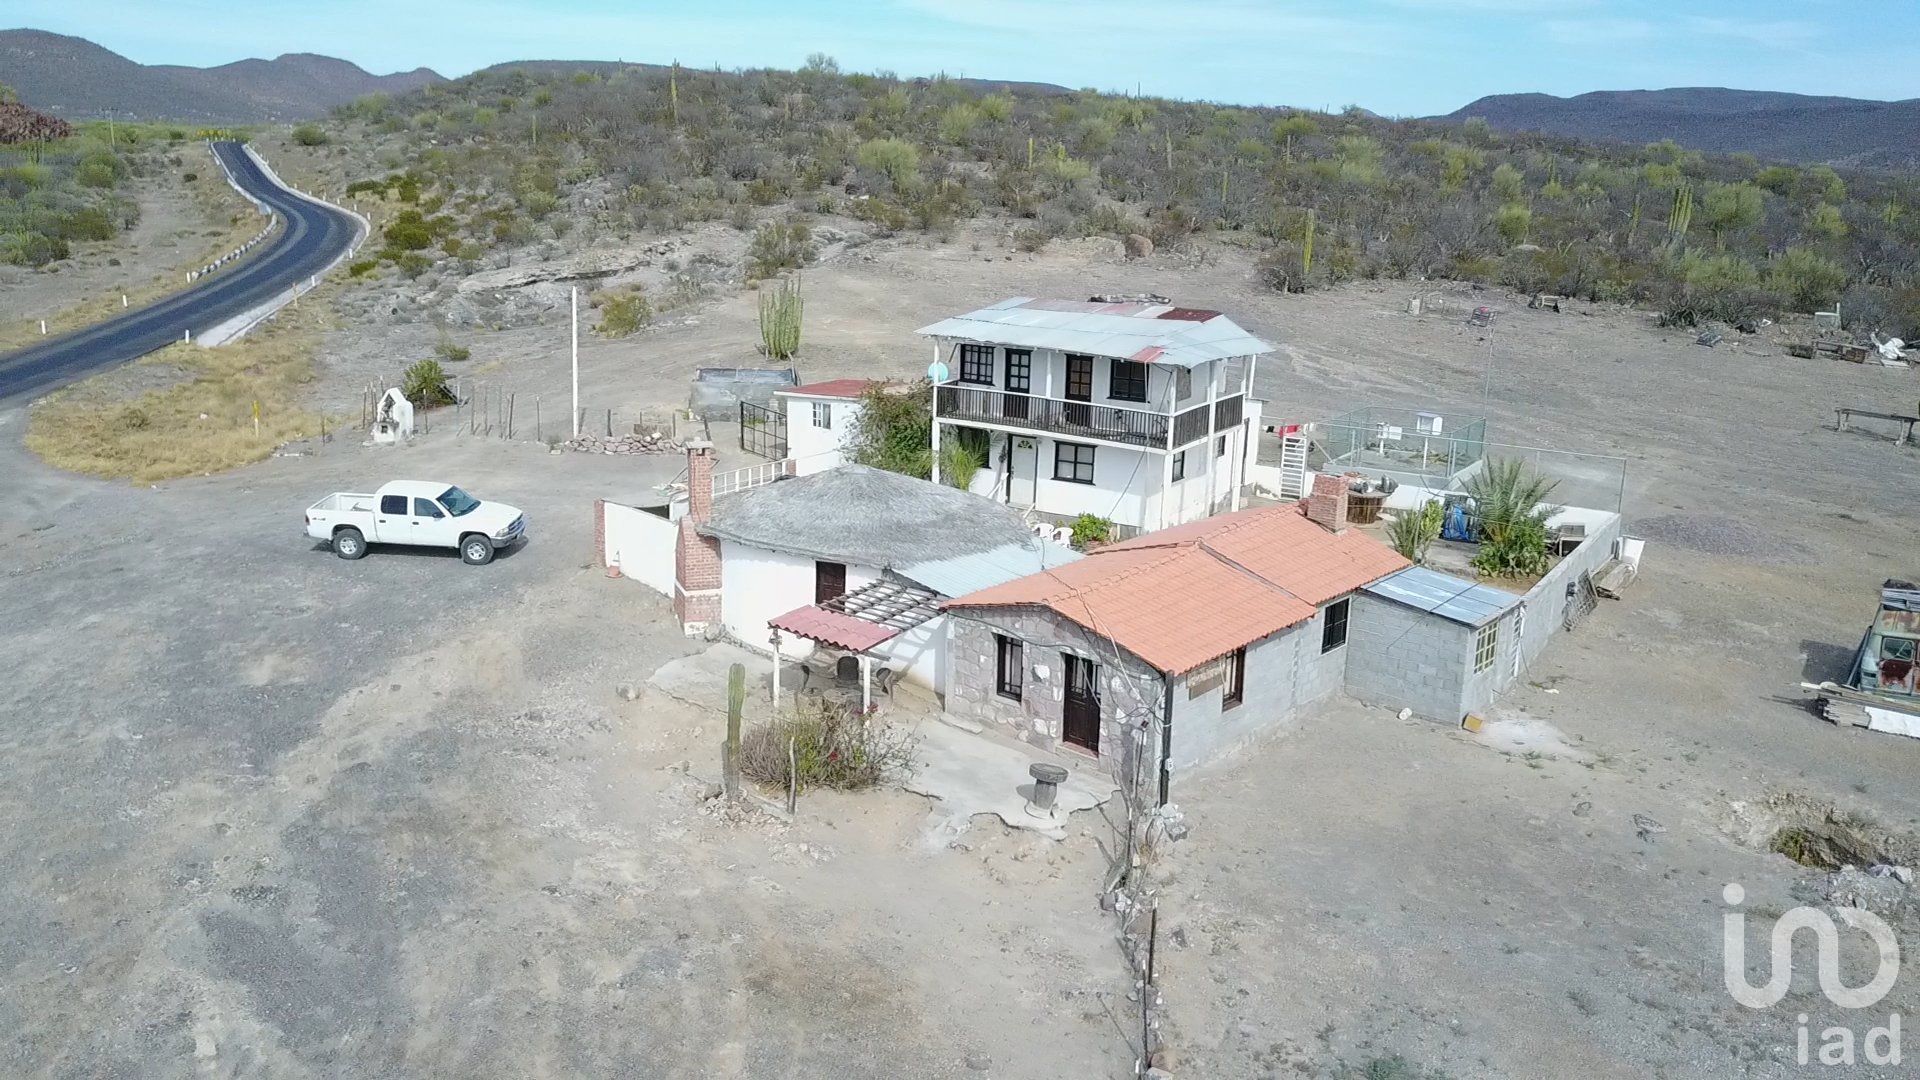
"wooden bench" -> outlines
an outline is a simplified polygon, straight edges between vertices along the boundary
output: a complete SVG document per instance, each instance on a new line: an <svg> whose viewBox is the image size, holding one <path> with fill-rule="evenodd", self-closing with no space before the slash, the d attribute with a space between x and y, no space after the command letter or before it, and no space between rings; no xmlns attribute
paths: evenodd
<svg viewBox="0 0 1920 1080"><path fill-rule="evenodd" d="M1915 424L1920 424L1920 416L1908 416L1848 408L1837 408L1837 430L1844 432L1851 430L1850 425L1853 418L1857 417L1889 421L1903 425L1902 433L1895 440L1895 445L1904 446L1911 444Z"/></svg>

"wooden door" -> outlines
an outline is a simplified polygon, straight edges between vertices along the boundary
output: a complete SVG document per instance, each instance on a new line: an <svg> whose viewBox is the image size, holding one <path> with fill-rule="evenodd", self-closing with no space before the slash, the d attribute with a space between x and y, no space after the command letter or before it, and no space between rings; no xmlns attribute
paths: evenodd
<svg viewBox="0 0 1920 1080"><path fill-rule="evenodd" d="M1068 354L1065 360L1066 384L1064 397L1071 402L1090 402L1092 398L1093 382L1093 360L1091 356ZM1069 404L1064 409L1068 423L1084 427L1090 426L1091 409L1086 405Z"/></svg>
<svg viewBox="0 0 1920 1080"><path fill-rule="evenodd" d="M1089 659L1063 654L1066 682L1063 712L1063 740L1098 754L1101 710L1099 694L1098 665Z"/></svg>
<svg viewBox="0 0 1920 1080"><path fill-rule="evenodd" d="M845 594L846 590L846 566L839 563L816 561L816 574L815 605L824 604Z"/></svg>

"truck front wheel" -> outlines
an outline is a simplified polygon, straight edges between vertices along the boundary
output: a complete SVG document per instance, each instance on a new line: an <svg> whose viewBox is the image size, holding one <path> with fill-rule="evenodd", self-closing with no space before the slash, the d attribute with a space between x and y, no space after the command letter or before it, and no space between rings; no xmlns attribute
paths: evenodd
<svg viewBox="0 0 1920 1080"><path fill-rule="evenodd" d="M364 557L369 547L360 531L350 526L337 530L332 537L332 548L335 554L342 559L354 560Z"/></svg>
<svg viewBox="0 0 1920 1080"><path fill-rule="evenodd" d="M470 534L461 540L461 556L464 562L471 565L485 565L494 559L495 550L491 542L487 537L477 534Z"/></svg>

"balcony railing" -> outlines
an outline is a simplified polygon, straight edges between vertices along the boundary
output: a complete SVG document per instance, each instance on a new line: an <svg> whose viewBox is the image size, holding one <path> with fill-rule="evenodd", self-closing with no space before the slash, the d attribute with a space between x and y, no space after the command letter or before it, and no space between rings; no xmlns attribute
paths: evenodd
<svg viewBox="0 0 1920 1080"><path fill-rule="evenodd" d="M1114 442L1157 450L1174 449L1238 425L1242 414L1242 395L1219 400L1211 409L1205 403L1174 414L1017 393L950 383L937 387L936 415L943 420L969 421L1031 431Z"/></svg>
<svg viewBox="0 0 1920 1080"><path fill-rule="evenodd" d="M1170 418L1164 414L1083 402L1003 392L990 389L948 384L938 387L937 415L942 419L967 420L1027 430L1096 439L1155 449L1166 449Z"/></svg>

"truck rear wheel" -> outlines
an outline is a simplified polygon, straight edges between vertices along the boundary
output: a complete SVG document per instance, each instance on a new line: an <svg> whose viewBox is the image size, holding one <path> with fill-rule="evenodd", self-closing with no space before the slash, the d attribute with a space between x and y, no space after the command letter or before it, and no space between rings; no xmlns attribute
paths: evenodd
<svg viewBox="0 0 1920 1080"><path fill-rule="evenodd" d="M369 547L360 531L351 527L346 527L336 531L332 537L332 548L335 554L342 559L355 560L364 557Z"/></svg>
<svg viewBox="0 0 1920 1080"><path fill-rule="evenodd" d="M494 559L495 550L489 538L478 534L471 534L461 539L461 557L468 565L485 565Z"/></svg>

